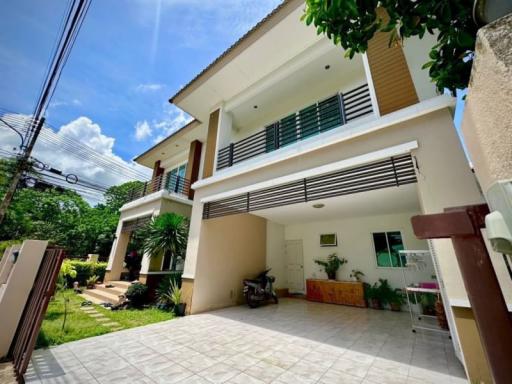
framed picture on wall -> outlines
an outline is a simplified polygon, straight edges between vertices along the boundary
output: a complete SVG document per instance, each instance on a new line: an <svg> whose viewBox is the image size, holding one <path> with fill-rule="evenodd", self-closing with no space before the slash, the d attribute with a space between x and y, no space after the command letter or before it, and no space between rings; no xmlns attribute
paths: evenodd
<svg viewBox="0 0 512 384"><path fill-rule="evenodd" d="M337 234L335 233L330 233L328 234L320 234L320 246L323 247L334 247L338 245L337 242Z"/></svg>

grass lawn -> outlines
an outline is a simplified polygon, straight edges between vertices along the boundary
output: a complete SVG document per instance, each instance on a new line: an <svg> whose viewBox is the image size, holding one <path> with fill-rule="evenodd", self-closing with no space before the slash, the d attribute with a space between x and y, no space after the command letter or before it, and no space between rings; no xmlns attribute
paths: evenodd
<svg viewBox="0 0 512 384"><path fill-rule="evenodd" d="M75 294L69 289L66 293L70 300L68 304L68 312L66 322L66 327L62 331L62 327L64 316L64 306L63 295L59 292L56 296L50 303L37 340L36 348L62 344L68 342L104 334L111 332L111 328L103 326L93 318L80 309L82 298ZM111 311L97 305L94 305L97 311L103 314L113 321L117 322L125 329L140 326L172 319L175 316L170 312L165 311L155 308L151 308L139 310L135 309L127 309L116 311Z"/></svg>

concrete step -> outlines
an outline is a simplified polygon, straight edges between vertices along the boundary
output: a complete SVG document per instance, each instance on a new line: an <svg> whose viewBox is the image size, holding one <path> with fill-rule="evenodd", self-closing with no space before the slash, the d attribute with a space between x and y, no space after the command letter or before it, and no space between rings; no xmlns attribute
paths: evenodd
<svg viewBox="0 0 512 384"><path fill-rule="evenodd" d="M128 281L110 281L106 283L107 285L110 284L116 286L114 287L122 288L126 290L130 286L132 282Z"/></svg>
<svg viewBox="0 0 512 384"><path fill-rule="evenodd" d="M116 293L111 293L100 290L94 289L88 289L83 292L83 295L86 295L94 298L101 301L100 302L100 303L104 302L108 302L114 304L118 303L119 299L118 294ZM89 300L93 302L95 301L91 300Z"/></svg>
<svg viewBox="0 0 512 384"><path fill-rule="evenodd" d="M116 286L108 288L105 286L109 284L110 283L105 284L96 284L94 289L106 292L111 294L120 295L125 294L127 289L120 287L116 287Z"/></svg>
<svg viewBox="0 0 512 384"><path fill-rule="evenodd" d="M78 295L82 298L83 298L84 301L91 301L92 303L100 305L101 304L105 302L105 300L100 299L96 297L90 295L85 292Z"/></svg>

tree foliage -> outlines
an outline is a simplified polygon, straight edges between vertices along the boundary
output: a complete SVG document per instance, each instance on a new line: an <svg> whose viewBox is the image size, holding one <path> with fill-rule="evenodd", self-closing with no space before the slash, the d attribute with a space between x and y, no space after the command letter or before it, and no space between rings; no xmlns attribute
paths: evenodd
<svg viewBox="0 0 512 384"><path fill-rule="evenodd" d="M419 1L401 0L306 0L306 8L302 18L307 25L313 24L317 29L317 34L324 34L337 45L341 45L346 51L346 55L351 58L357 53L364 53L368 48L368 41L378 32L390 32L390 44L403 43L404 39L414 36L421 38L427 33L437 34L437 43L431 49L429 55L430 59L422 68L428 68L430 77L436 84L438 91L443 92L446 88L455 94L456 89L465 89L469 81L475 44L477 28L472 19L473 0L423 0Z"/></svg>
<svg viewBox="0 0 512 384"><path fill-rule="evenodd" d="M37 239L46 239L53 243L65 247L70 256L84 256L90 253L97 253L103 256L108 256L114 238L119 216L118 210L126 201L128 195L127 191L139 182L130 182L117 186L111 187L105 194L106 203L92 207L78 194L72 191L50 188L42 190L31 188L25 188L18 190L8 210L0 231L0 240ZM5 178L0 178L4 183L0 185L0 196L2 196L5 189Z"/></svg>
<svg viewBox="0 0 512 384"><path fill-rule="evenodd" d="M176 264L178 257L183 257L186 249L188 233L188 219L175 213L164 213L150 221L143 232L145 240L144 243L144 249L150 256L154 257L163 253L165 258L170 258L171 262L171 270L175 270Z"/></svg>

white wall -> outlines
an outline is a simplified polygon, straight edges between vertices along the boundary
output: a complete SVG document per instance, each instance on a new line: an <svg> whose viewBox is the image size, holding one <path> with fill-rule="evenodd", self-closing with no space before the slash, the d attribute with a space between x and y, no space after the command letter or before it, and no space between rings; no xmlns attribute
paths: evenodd
<svg viewBox="0 0 512 384"><path fill-rule="evenodd" d="M422 69L422 66L430 60L429 55L430 49L437 43L436 36L438 35L431 35L427 32L422 39L416 36L404 40L403 50L412 79L415 86L418 97L421 102L437 95L435 85L431 80L429 74L429 69Z"/></svg>
<svg viewBox="0 0 512 384"><path fill-rule="evenodd" d="M275 288L287 288L286 260L285 253L285 226L269 220L267 220L266 264L267 268L271 268L272 270L270 274L276 278Z"/></svg>
<svg viewBox="0 0 512 384"><path fill-rule="evenodd" d="M330 254L336 252L339 256L345 258L349 261L338 270L337 279L342 280L348 280L352 269L358 269L365 273L364 282L374 283L380 278L387 278L392 287L403 287L402 271L398 268L377 268L372 235L372 232L401 231L405 249L424 250L428 249L427 242L416 238L413 233L410 223L410 218L420 212L412 212L389 215L350 218L332 221L314 222L286 225L284 229L284 240L303 240L304 263L304 270L305 278L327 278L322 268L313 261L317 259L324 259ZM271 244L267 244L267 263L272 270L277 279L276 284L280 287L285 286L286 276L284 248L279 259L278 253L282 243L276 239L281 233L281 225L269 222L267 226L267 239L272 239ZM431 260L425 270L417 272L407 271L407 277L411 282L432 281L431 276L435 273ZM319 247L319 237L321 233L338 233L338 247Z"/></svg>

